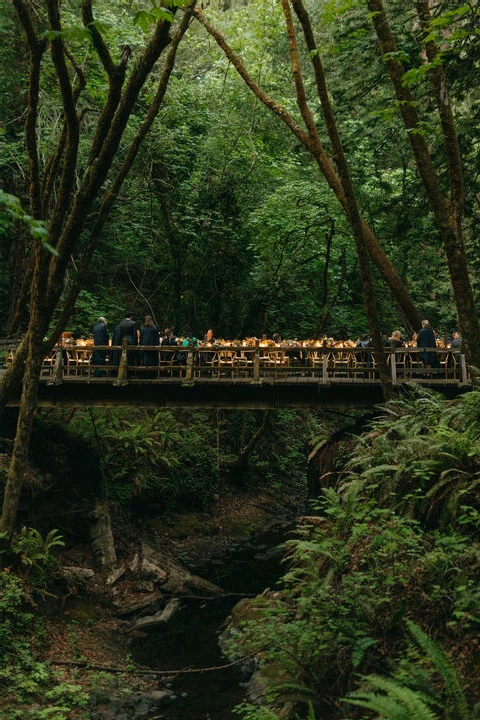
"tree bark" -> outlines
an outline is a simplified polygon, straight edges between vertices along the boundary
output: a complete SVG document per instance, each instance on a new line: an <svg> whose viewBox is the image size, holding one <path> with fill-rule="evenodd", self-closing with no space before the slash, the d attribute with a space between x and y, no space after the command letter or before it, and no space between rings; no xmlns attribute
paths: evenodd
<svg viewBox="0 0 480 720"><path fill-rule="evenodd" d="M97 561L101 567L108 567L116 564L117 558L111 523L108 501L104 498L102 499L97 499L93 510L89 517L91 522L90 527L90 534L92 550Z"/></svg>
<svg viewBox="0 0 480 720"><path fill-rule="evenodd" d="M365 309L379 374L384 390L385 400L392 395L393 390L383 345L368 252L363 224L351 178L349 166L344 151L328 94L323 68L312 30L309 16L301 0L292 0L292 5L301 25L314 71L318 95L337 166L346 201L346 212L355 242L360 272ZM296 76L297 96L297 103L307 126L312 143L319 144L319 138L315 122L308 108L301 78L295 35L290 11L289 0L281 0L284 11L291 46L292 64Z"/></svg>
<svg viewBox="0 0 480 720"><path fill-rule="evenodd" d="M455 123L449 99L443 67L437 63L431 65L430 72L436 105L440 117L449 182L449 192L448 197L443 193L440 180L433 164L428 146L421 131L420 118L410 89L403 84L404 68L398 57L396 44L381 0L366 0L389 72L418 171L431 209L436 221L445 251L467 363L472 367L480 368L480 323L471 284L464 242L462 225L464 197L462 163ZM437 48L429 38L430 11L428 2L423 0L415 3L424 37L427 58L430 63L437 59Z"/></svg>
<svg viewBox="0 0 480 720"><path fill-rule="evenodd" d="M270 426L271 418L271 414L270 410L265 410L263 414L262 423L257 429L246 445L241 450L237 457L228 465L228 470L233 473L239 472L245 468L252 452L255 448L261 438Z"/></svg>
<svg viewBox="0 0 480 720"><path fill-rule="evenodd" d="M58 325L47 344L43 341L63 290L64 280L70 257L78 243L92 205L109 173L129 118L139 94L162 52L171 42L170 23L159 21L144 51L139 55L123 91L119 94L128 57L124 55L117 67L110 63L98 29L94 28L94 46L107 72L110 88L105 111L109 119L107 129L103 114L92 147L91 160L79 189L74 192L74 181L76 177L79 134L79 117L76 110L77 99L84 83L79 67L64 45L58 0L47 0L48 26L37 31L36 24L39 20L35 9L26 0L13 0L25 33L29 54L29 90L26 120L26 143L29 160L30 196L31 213L34 218L47 220L49 231L48 243L57 250L56 256L47 251L39 241L35 241L33 258L30 265L31 283L24 285L23 298L31 306L27 333L4 380L4 398L8 397L13 385L23 377L22 391L17 429L2 510L1 529L11 536L14 530L36 408L40 369L47 345L52 345L63 328ZM56 33L50 44L54 67L59 85L65 122L61 134L65 146L58 145L46 170L42 187L37 139L38 97L42 57L47 43L41 39L46 29ZM176 49L190 22L191 9L188 5L175 34L164 72L161 77L156 96L139 131L133 141L126 158L112 182L113 191L107 192L102 201L99 218L84 249L82 271L85 271L99 237L101 229L138 152L141 142L150 128L162 102L175 59ZM61 321L67 321L80 287L77 282L69 299ZM76 88L72 86L66 61L68 57L81 79ZM83 0L84 23L92 23L90 0ZM55 201L51 207L45 198L44 187L56 188Z"/></svg>

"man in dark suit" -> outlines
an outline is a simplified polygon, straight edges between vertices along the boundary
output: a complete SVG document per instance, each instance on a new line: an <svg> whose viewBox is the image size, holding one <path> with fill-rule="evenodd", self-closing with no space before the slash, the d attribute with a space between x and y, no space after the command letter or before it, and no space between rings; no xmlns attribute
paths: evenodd
<svg viewBox="0 0 480 720"><path fill-rule="evenodd" d="M127 345L138 345L138 340L137 325L133 318L133 313L127 312L124 319L119 324L116 329L118 328L118 334L119 340L118 344L122 344L124 339L126 339ZM128 365L136 365L136 357L137 353L129 351L127 355Z"/></svg>
<svg viewBox="0 0 480 720"><path fill-rule="evenodd" d="M125 317L119 324L120 344L125 337L128 345L137 345L138 343L137 327L136 323L133 319L133 313L126 313Z"/></svg>
<svg viewBox="0 0 480 720"><path fill-rule="evenodd" d="M107 327L107 321L105 317L101 316L93 329L93 334L94 346L108 346L109 342L109 335ZM91 364L94 365L105 365L106 362L107 350L103 349L95 349L92 355ZM101 376L105 374L105 371L97 369L94 372L94 376Z"/></svg>

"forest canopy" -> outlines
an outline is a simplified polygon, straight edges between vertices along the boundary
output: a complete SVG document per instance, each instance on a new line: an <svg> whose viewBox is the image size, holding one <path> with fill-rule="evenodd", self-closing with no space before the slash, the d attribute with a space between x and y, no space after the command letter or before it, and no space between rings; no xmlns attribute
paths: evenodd
<svg viewBox="0 0 480 720"><path fill-rule="evenodd" d="M245 87L229 60L194 21L180 44L165 98L101 232L68 326L88 332L98 312L118 319L126 307L133 307L139 316L152 309L159 325L173 325L180 334L190 326L198 333L213 325L218 336L231 337L277 331L286 337L311 336L318 330L334 336L355 336L366 329L357 256L346 217L307 150ZM323 3L310 17L321 49L328 89L361 211L418 308L441 333L451 333L458 323L440 233L427 201L392 90L385 61L378 48L370 15L363 3ZM478 296L476 236L478 229L478 92L473 79L478 68L478 9L468 4L440 3L435 6L431 37L441 38L441 56L458 134L465 177L464 231L473 285ZM204 12L227 38L231 36L251 76L300 123L288 54L288 44L280 4L260 1L246 5L210 6ZM3 49L3 189L19 197L29 215L29 163L23 146L28 70L21 27L12 8L4 9L4 31L14 41ZM416 92L415 103L421 113L419 130L431 150L433 166L447 192L447 178L441 131L424 63L419 23L410 4L389 2L387 8L405 70L404 85ZM79 61L86 82L85 97L80 96L77 179L87 166L90 139L107 96L108 84L92 53L92 38L82 25L77 3L64 3L61 10L67 49ZM96 2L95 21L116 63L127 46L131 65L143 48L155 18L147 8L123 5L115 14L107 3ZM12 322L31 241L21 224L4 224L2 231L2 323L7 329ZM39 172L58 142L62 113L57 82L45 54L39 86L37 131ZM123 141L113 159L111 173L116 171L152 97L157 67L133 107ZM397 326L410 330L377 270L373 273L383 333ZM319 106L315 108L315 90L305 49L299 44L306 91L327 154L333 153ZM70 256L60 306L79 270L84 238ZM25 329L26 313L16 321Z"/></svg>
<svg viewBox="0 0 480 720"><path fill-rule="evenodd" d="M41 360L67 327L87 334L99 315L117 319L128 306L140 317L149 312L160 327L173 326L179 334L201 334L211 326L219 338L279 333L284 337L356 337L367 330L371 337L386 397L390 383L382 340L396 327L411 336L425 316L443 336L460 329L465 357L471 368L480 367L476 233L478 222L478 91L473 79L478 66L478 7L447 2L333 2L311 8L299 0L202 7L174 0L167 6L120 5L116 13L106 3L15 0L5 13L4 31L13 41L3 49L4 100L3 161L5 219L1 225L4 305L4 332L23 339L5 378L5 397L22 383L21 412L4 505L4 522L11 531L36 405Z"/></svg>

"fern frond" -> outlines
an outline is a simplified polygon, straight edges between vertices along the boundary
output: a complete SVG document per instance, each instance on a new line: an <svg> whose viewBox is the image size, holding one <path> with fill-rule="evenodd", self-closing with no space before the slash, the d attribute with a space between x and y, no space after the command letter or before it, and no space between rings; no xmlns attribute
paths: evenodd
<svg viewBox="0 0 480 720"><path fill-rule="evenodd" d="M411 689L392 679L375 675L365 676L364 679L372 689L354 692L347 698L348 702L364 707L379 713L379 718L386 720L438 720L437 716L428 704L428 699L421 693ZM381 690L381 694L374 691Z"/></svg>
<svg viewBox="0 0 480 720"><path fill-rule="evenodd" d="M467 700L461 687L459 679L455 669L450 660L445 653L434 640L433 640L416 624L411 621L407 621L407 627L417 643L426 654L440 676L444 684L448 701L452 704L454 711L454 716L455 720L470 720L470 715Z"/></svg>

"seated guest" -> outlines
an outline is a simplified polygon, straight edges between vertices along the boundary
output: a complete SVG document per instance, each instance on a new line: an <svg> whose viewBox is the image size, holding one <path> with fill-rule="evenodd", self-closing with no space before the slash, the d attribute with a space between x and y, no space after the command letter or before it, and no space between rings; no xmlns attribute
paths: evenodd
<svg viewBox="0 0 480 720"><path fill-rule="evenodd" d="M79 331L74 331L71 336L74 345L83 346L87 345L85 341L82 337L82 333Z"/></svg>
<svg viewBox="0 0 480 720"><path fill-rule="evenodd" d="M169 347L178 346L178 338L174 333L172 329L167 327L164 332L164 335L160 338L160 342L161 346ZM160 352L160 358L162 362L170 362L168 361L177 362L178 360L178 353L174 352Z"/></svg>
<svg viewBox="0 0 480 720"><path fill-rule="evenodd" d="M201 352L200 355L200 364L204 365L212 362L215 356L215 352ZM214 335L213 329L208 329L204 337L204 343L208 345L214 345L216 342Z"/></svg>
<svg viewBox="0 0 480 720"><path fill-rule="evenodd" d="M186 337L181 343L181 347L189 347L192 343L193 347L197 347L198 339L189 332ZM185 365L187 361L187 352L178 352L178 360L181 365Z"/></svg>
<svg viewBox="0 0 480 720"><path fill-rule="evenodd" d="M368 334L361 334L355 346L357 348L372 348L372 341ZM372 356L370 352L366 352L361 354L360 358L361 362L365 363L366 367L370 368L372 365Z"/></svg>
<svg viewBox="0 0 480 720"><path fill-rule="evenodd" d="M404 347L404 343L402 340L401 332L397 330L393 331L390 338L389 339L389 343L391 347L396 348Z"/></svg>
<svg viewBox="0 0 480 720"><path fill-rule="evenodd" d="M208 329L204 336L204 343L213 344L215 344L216 341L214 335L213 329Z"/></svg>
<svg viewBox="0 0 480 720"><path fill-rule="evenodd" d="M459 331L457 330L453 332L452 338L449 344L451 349L455 349L453 356L457 365L459 365L462 346L462 337Z"/></svg>

